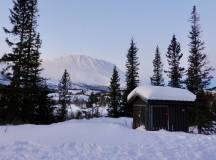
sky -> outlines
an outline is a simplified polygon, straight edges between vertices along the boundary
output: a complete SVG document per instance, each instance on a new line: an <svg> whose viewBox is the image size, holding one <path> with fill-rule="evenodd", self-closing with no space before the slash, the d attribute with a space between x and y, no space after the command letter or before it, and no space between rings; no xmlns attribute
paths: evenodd
<svg viewBox="0 0 216 160"><path fill-rule="evenodd" d="M139 49L138 53L140 64L140 73L141 81L148 81L152 73L152 61L154 56L154 52L157 45L159 46L162 56L165 70L167 67L167 62L165 56L173 34L175 34L177 39L181 45L182 52L184 56L181 64L186 67L189 47L188 46L189 41L188 36L190 29L190 24L189 20L193 5L196 5L200 16L200 23L202 31L202 38L205 43L205 52L208 56L211 66L216 67L216 23L215 19L216 15L216 0L183 0L179 1L167 0L150 0L117 0L93 0L89 1L85 0L39 0L39 12L40 16L38 21L39 25L38 29L40 33L43 42L41 50L43 59L50 59L64 55L71 54L80 54L87 55L92 57L109 61L115 64L124 71L125 67L126 55L132 37L135 41ZM9 50L4 40L6 36L1 27L10 27L9 20L9 8L12 8L12 0L0 0L0 56Z"/></svg>

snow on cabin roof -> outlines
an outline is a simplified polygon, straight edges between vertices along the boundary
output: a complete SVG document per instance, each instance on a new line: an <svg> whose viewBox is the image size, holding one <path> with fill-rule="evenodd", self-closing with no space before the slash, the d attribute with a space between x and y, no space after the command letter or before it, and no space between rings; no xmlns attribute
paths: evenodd
<svg viewBox="0 0 216 160"><path fill-rule="evenodd" d="M143 99L148 100L161 100L178 101L195 101L196 97L193 93L185 89L176 88L165 86L141 86L136 88L128 95L127 100L129 101L138 96Z"/></svg>

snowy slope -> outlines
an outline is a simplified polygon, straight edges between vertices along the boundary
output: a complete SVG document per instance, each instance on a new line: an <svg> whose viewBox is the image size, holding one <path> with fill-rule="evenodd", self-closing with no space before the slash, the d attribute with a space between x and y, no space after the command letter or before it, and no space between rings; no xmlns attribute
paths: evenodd
<svg viewBox="0 0 216 160"><path fill-rule="evenodd" d="M9 81L5 76L1 74L2 70L2 69L6 67L6 64L4 63L0 63L0 85L9 85L10 82Z"/></svg>
<svg viewBox="0 0 216 160"><path fill-rule="evenodd" d="M114 119L110 118L97 118L99 119L83 120L73 120L61 123L49 125L30 125L8 126L0 126L0 160L67 160L71 159L76 160L160 160L192 160L190 159L199 160L203 159L208 160L215 160L216 154L216 136L194 135L181 132L154 131L146 131L140 128L135 130L131 129L132 120L125 118Z"/></svg>
<svg viewBox="0 0 216 160"><path fill-rule="evenodd" d="M89 88L93 90L105 90L107 89L102 87L104 86L108 86L109 84L114 65L114 64L111 63L106 61L93 58L88 56L82 55L66 55L58 58L52 59L43 60L42 65L44 69L42 72L42 76L48 79L48 83L51 88L55 88L59 81L63 73L64 69L67 69L70 75L71 79L73 83L73 88L80 88L82 89ZM0 74L0 84L9 84L9 82L4 76ZM117 68L121 81L122 85L124 81L124 74L121 70ZM0 64L0 72L5 65L4 64ZM100 88L95 88L95 87L99 87Z"/></svg>
<svg viewBox="0 0 216 160"><path fill-rule="evenodd" d="M93 58L88 56L82 55L67 55L51 60L44 60L43 65L43 67L46 69L43 71L43 75L48 78L55 82L58 82L61 77L63 73L64 69L67 69L71 77L72 82L77 83L82 83L92 85L108 85L110 81L111 74L114 66L115 65L111 63L106 61ZM122 82L124 76L123 72L118 69Z"/></svg>

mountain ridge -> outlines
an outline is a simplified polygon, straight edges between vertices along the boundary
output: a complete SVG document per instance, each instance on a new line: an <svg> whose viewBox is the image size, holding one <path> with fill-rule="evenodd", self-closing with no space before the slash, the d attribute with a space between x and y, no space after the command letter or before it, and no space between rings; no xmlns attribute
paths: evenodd
<svg viewBox="0 0 216 160"><path fill-rule="evenodd" d="M101 59L99 59L84 55L73 54L69 54L52 59L46 60L43 61L42 66L45 69L41 72L43 76L49 79L54 83L58 83L63 73L64 69L67 69L70 75L72 83L77 83L89 85L104 86L108 86L109 84L112 73L113 67L116 66L112 63ZM123 84L124 72L122 71L117 67L121 81Z"/></svg>

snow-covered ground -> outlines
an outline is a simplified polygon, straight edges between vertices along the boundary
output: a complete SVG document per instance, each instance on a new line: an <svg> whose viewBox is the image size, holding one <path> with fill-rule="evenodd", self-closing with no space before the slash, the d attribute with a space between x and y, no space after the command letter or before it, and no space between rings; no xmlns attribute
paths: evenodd
<svg viewBox="0 0 216 160"><path fill-rule="evenodd" d="M65 122L49 125L29 125L7 126L0 126L0 160L149 160L147 159L154 160L176 160L180 159L189 160L193 159L214 160L216 159L216 136L210 136L190 134L179 132L156 131L154 132L145 130L140 128L135 130L131 129L132 120L127 118L111 119L113 118L97 118L99 119L83 120L72 120Z"/></svg>

